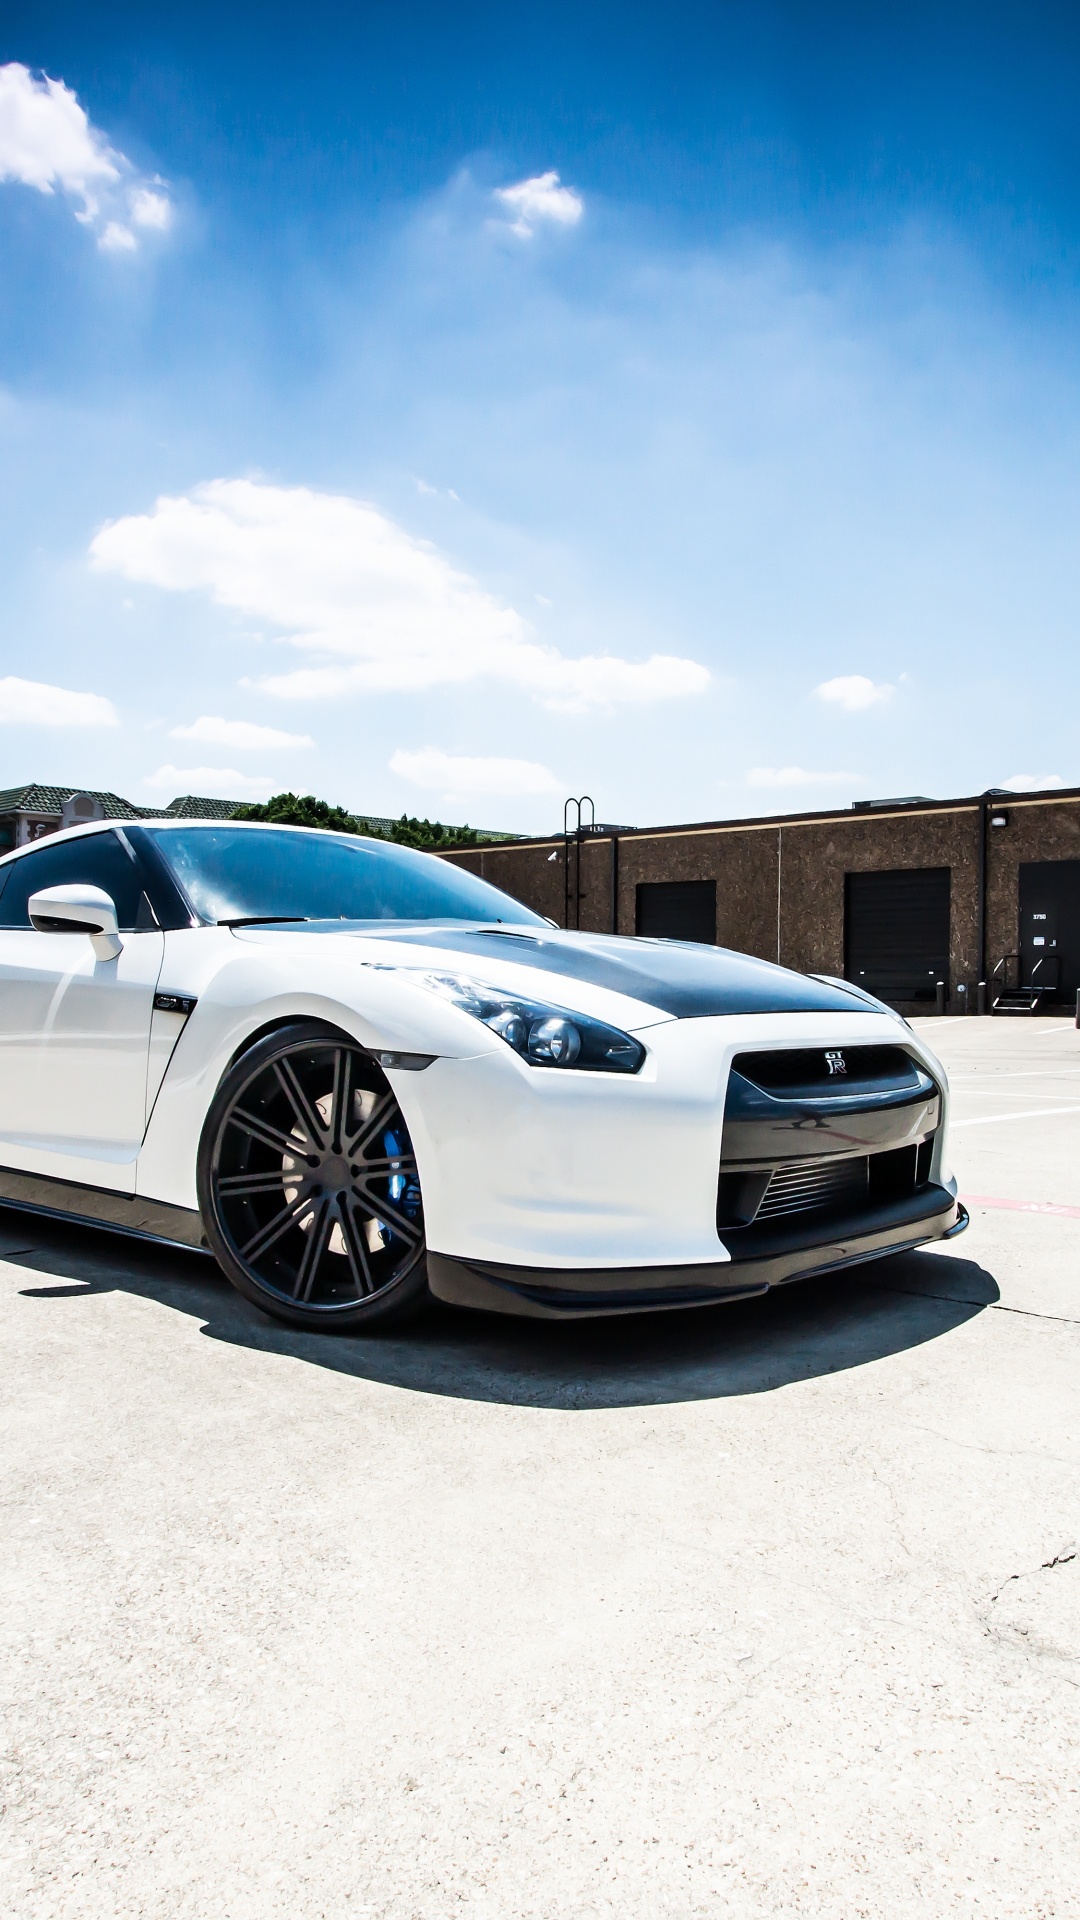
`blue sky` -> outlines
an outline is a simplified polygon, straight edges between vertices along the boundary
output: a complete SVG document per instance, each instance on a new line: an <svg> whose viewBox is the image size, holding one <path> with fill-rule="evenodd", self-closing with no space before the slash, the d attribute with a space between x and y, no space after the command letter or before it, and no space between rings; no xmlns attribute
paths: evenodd
<svg viewBox="0 0 1080 1920"><path fill-rule="evenodd" d="M954 794L1008 782L1080 784L1076 749L1080 380L1079 18L1071 7L551 6L540 15L485 6L199 7L149 21L143 8L6 7L0 59L0 785L31 777L113 788L154 805L186 790L256 796L287 785L362 808L543 830L561 818L562 795L588 789L601 817L635 824L822 806L888 793Z"/></svg>

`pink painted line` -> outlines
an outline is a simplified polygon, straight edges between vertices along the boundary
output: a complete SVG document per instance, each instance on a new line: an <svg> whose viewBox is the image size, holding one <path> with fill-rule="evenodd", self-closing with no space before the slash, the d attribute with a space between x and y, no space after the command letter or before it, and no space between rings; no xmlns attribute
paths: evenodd
<svg viewBox="0 0 1080 1920"><path fill-rule="evenodd" d="M999 1209L1023 1211L1031 1213L1074 1218L1080 1218L1080 1206L1071 1206L1052 1203L1028 1202L997 1197L963 1195L967 1205Z"/></svg>

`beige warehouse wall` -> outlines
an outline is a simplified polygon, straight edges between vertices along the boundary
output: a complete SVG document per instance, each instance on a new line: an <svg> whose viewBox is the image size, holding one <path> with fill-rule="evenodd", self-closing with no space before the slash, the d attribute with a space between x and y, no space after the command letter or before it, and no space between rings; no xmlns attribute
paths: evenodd
<svg viewBox="0 0 1080 1920"><path fill-rule="evenodd" d="M969 799L918 810L845 814L646 830L618 836L618 931L635 931L636 887L645 882L715 880L718 943L802 970L843 973L845 875L849 872L946 866L951 870L950 962L953 982L973 986L979 977L978 912L979 802ZM994 810L1008 814L1007 828L987 831L987 967L1017 946L1019 866L1024 861L1080 859L1080 793L1060 796L1003 800ZM443 856L478 873L561 926L564 912L564 842L556 837L540 842L491 847ZM611 931L611 839L586 840L581 847L581 927L590 931Z"/></svg>

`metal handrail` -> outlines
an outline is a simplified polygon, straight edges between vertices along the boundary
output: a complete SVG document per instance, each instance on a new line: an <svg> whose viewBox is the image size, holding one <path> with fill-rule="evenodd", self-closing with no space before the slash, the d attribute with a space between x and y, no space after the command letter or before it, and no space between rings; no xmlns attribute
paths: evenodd
<svg viewBox="0 0 1080 1920"><path fill-rule="evenodd" d="M1057 951L1043 954L1034 964L1031 971L1031 989L1039 991L1056 991L1060 984L1060 955ZM1043 981L1037 983L1036 976L1040 970L1048 966L1053 975L1051 979L1048 973Z"/></svg>
<svg viewBox="0 0 1080 1920"><path fill-rule="evenodd" d="M1021 981L1022 952L1012 952L1002 956L993 968L992 980L1000 985L1001 991L1033 992L1037 993L1057 991L1060 985L1060 973L1061 955L1056 952L1041 955L1032 965L1030 979L1026 984ZM1015 962L1015 979L1010 977L1010 968ZM1048 969L1042 979L1037 978L1043 968Z"/></svg>
<svg viewBox="0 0 1080 1920"><path fill-rule="evenodd" d="M581 884L581 843L586 834L595 830L595 805L590 795L568 798L564 804L564 928L571 928L571 901L573 901L573 926L580 929L581 900L584 896ZM584 821L582 810L587 803L589 810L589 820ZM576 825L571 825L571 809L576 809ZM574 854L573 871L573 887L571 883L571 850Z"/></svg>

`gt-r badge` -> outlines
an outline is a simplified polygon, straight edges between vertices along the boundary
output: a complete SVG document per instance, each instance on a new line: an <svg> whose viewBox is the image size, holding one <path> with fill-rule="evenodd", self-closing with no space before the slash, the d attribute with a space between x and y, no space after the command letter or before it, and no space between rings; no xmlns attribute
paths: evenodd
<svg viewBox="0 0 1080 1920"><path fill-rule="evenodd" d="M824 1054L829 1075L843 1075L847 1073L846 1061L843 1052L836 1050L829 1050Z"/></svg>

